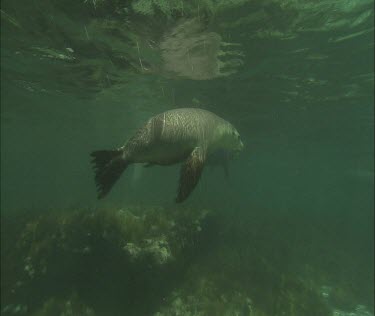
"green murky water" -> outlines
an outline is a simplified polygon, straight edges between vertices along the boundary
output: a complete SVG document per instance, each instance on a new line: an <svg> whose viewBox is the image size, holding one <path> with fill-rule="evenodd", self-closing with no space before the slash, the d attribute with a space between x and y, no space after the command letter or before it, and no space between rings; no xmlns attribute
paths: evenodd
<svg viewBox="0 0 375 316"><path fill-rule="evenodd" d="M372 1L240 0L62 0L2 0L1 9L1 315L130 315L140 316L189 315L262 315L266 316L343 315L369 316L374 314L374 228L373 224L374 182L374 107L374 7ZM181 107L198 107L214 112L232 123L241 134L246 149L229 165L229 180L220 168L206 167L198 186L186 202L176 205L174 201L180 166L145 168L130 166L105 199L97 201L89 154L92 150L117 148L150 117L163 111Z"/></svg>

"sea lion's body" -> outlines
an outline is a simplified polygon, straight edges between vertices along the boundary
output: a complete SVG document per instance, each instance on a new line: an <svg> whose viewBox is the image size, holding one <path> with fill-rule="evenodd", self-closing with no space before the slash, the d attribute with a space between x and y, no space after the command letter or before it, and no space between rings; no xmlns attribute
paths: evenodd
<svg viewBox="0 0 375 316"><path fill-rule="evenodd" d="M163 165L168 165L180 162L186 159L195 147L200 146L205 150L208 155L220 147L220 140L215 138L216 129L220 126L225 126L229 123L211 112L200 109L191 108L183 108L169 111L159 114L153 117L141 128L137 132L123 147L125 155L132 161L139 163L145 163Z"/></svg>
<svg viewBox="0 0 375 316"><path fill-rule="evenodd" d="M168 111L157 115L149 119L146 124L142 127L119 149L112 151L97 151L92 154L96 169L96 181L99 193L99 197L103 197L110 189L127 165L134 163L147 163L147 166L154 165L170 165L185 161L181 169L181 176L177 202L181 202L186 199L197 183L207 158L212 154L220 150L234 151L241 150L243 146L237 131L229 122L206 110L191 108L182 108Z"/></svg>

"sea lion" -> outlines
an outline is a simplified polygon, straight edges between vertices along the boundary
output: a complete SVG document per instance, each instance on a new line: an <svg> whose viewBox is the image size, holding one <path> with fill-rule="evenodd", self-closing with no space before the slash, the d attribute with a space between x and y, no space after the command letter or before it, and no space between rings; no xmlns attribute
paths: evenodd
<svg viewBox="0 0 375 316"><path fill-rule="evenodd" d="M129 164L136 163L146 163L146 167L154 165L170 165L183 162L181 169L177 196L175 201L179 203L185 200L190 194L198 183L207 158L219 151L238 152L244 148L238 132L230 123L211 112L202 109L192 108L181 108L164 112L149 119L145 125L138 129L135 133L122 147L112 150L99 150L91 153L93 166L95 171L95 180L99 199L104 197L109 191Z"/></svg>

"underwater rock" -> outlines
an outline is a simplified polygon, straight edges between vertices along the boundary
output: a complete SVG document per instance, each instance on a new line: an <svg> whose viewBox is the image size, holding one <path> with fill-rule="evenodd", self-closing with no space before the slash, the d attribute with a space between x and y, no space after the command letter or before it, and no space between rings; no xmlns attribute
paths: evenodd
<svg viewBox="0 0 375 316"><path fill-rule="evenodd" d="M260 316L265 315L260 311L255 309L253 302L247 295L238 291L229 291L225 289L219 289L218 285L211 280L201 278L195 283L193 288L184 288L174 291L167 300L167 304L158 312L153 315L156 316L174 316L178 315L185 316L205 316L212 315L231 316L235 315L242 316Z"/></svg>
<svg viewBox="0 0 375 316"><path fill-rule="evenodd" d="M108 303L99 303L93 297L107 293L109 303L115 297L128 308L134 303L135 316L139 311L137 300L155 297L154 287L164 280L174 275L188 262L188 255L202 231L202 223L209 211L184 208L165 209L158 207L128 207L123 209L81 210L46 212L28 220L21 228L13 247L8 249L4 262L5 269L2 273L2 300L5 304L4 315L12 314L15 310L20 314L26 305L28 314L37 315L94 315L91 309L83 308L76 311L70 308L69 301L59 295L76 289L78 297L84 297L85 304L104 310L109 308L95 305ZM168 284L175 282L175 276L163 283L167 290ZM121 298L125 290L127 299ZM117 280L117 282L108 282L108 280ZM57 314L51 310L59 310Z"/></svg>
<svg viewBox="0 0 375 316"><path fill-rule="evenodd" d="M171 252L167 241L163 239L156 240L154 239L146 239L145 241L146 245L145 250L146 251L153 255L153 256L155 260L158 264L163 264L170 260L170 258L172 258Z"/></svg>
<svg viewBox="0 0 375 316"><path fill-rule="evenodd" d="M94 210L73 210L46 212L27 217L18 229L2 231L2 237L9 241L2 250L2 315L14 315L14 310L20 315L94 315L113 316L118 315L137 316L142 315L165 316L272 316L277 315L300 316L371 316L371 309L357 305L362 300L344 283L334 282L321 271L309 265L303 267L294 264L290 258L297 255L290 250L295 250L298 244L288 245L289 238L281 239L273 233L279 228L287 238L290 226L282 226L280 221L261 212L252 211L248 219L234 217L233 213L183 207L129 207ZM76 298L68 295L76 291Z"/></svg>
<svg viewBox="0 0 375 316"><path fill-rule="evenodd" d="M75 293L66 299L60 299L52 298L47 300L40 309L33 313L32 316L50 316L54 315L65 316L73 316L77 315L82 316L94 316L96 315L93 309L81 302Z"/></svg>
<svg viewBox="0 0 375 316"><path fill-rule="evenodd" d="M4 315L26 315L26 314L28 310L27 305L17 304L8 304L10 305L6 305L1 311L1 314Z"/></svg>
<svg viewBox="0 0 375 316"><path fill-rule="evenodd" d="M332 316L373 316L374 314L370 312L366 306L362 305L357 305L355 309L354 310L349 312L340 310L339 309L335 309Z"/></svg>
<svg viewBox="0 0 375 316"><path fill-rule="evenodd" d="M320 288L320 293L323 298L331 308L332 308L333 312L332 316L373 316L374 314L364 305L356 304L355 296L351 291L341 286L341 287L338 286L334 288L330 286L325 285Z"/></svg>
<svg viewBox="0 0 375 316"><path fill-rule="evenodd" d="M134 260L144 256L151 256L156 263L161 265L166 263L172 259L173 259L170 248L168 242L164 239L145 239L143 242L143 246L138 246L130 242L126 244L123 248L131 257Z"/></svg>

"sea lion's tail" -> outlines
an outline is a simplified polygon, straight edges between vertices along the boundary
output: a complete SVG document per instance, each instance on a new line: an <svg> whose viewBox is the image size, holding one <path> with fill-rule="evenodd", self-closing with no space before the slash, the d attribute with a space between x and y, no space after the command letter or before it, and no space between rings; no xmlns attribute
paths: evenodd
<svg viewBox="0 0 375 316"><path fill-rule="evenodd" d="M122 155L123 151L120 149L115 150L100 150L92 152L90 155L92 158L93 167L95 172L95 179L98 195L98 199L103 198L111 189L115 183L119 178L124 170L125 170L129 163L124 159Z"/></svg>

